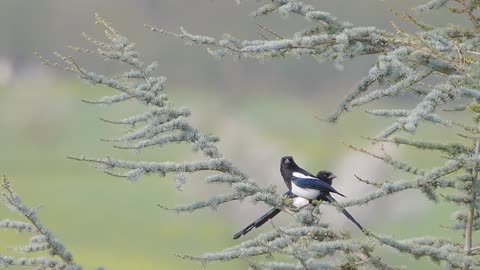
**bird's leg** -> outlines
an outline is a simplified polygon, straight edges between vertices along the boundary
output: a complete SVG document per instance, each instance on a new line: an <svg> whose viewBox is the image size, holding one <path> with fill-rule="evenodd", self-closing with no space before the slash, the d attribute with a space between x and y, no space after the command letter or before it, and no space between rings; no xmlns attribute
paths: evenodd
<svg viewBox="0 0 480 270"><path fill-rule="evenodd" d="M310 215L313 217L314 220L315 218L316 222L314 223L318 224L320 221L319 217L318 219L317 217L314 212L315 212L315 211L317 207L318 206L314 203L310 204L309 203L309 207L311 207Z"/></svg>
<svg viewBox="0 0 480 270"><path fill-rule="evenodd" d="M313 206L312 204L312 209L311 214L316 220L316 224L317 226L320 222L320 217L317 217L317 215L315 215L316 210L318 210L317 206L315 203Z"/></svg>
<svg viewBox="0 0 480 270"><path fill-rule="evenodd" d="M316 200L312 200L311 204L313 205L311 214L315 216L315 217L317 220L316 224L317 226L320 222L320 217L317 218L316 215L314 215L314 211L317 210L319 214L319 209L318 207L320 203L320 201L315 199Z"/></svg>

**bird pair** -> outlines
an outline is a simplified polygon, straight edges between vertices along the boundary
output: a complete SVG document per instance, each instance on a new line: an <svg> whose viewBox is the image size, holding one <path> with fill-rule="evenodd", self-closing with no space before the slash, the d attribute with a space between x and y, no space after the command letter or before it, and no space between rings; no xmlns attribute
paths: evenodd
<svg viewBox="0 0 480 270"><path fill-rule="evenodd" d="M303 169L297 165L291 156L285 156L281 158L280 171L286 185L289 191L284 195L292 199L292 205L298 208L304 207L311 203L314 203L314 200L318 201L337 202L329 193L335 193L343 197L346 197L332 187L332 180L337 177L329 171L322 170L318 172L316 176ZM272 208L272 209L239 232L232 237L236 239L246 234L254 228L257 228L261 226L281 212L281 210L277 208ZM341 209L342 213L358 227L363 231L363 227L344 209Z"/></svg>

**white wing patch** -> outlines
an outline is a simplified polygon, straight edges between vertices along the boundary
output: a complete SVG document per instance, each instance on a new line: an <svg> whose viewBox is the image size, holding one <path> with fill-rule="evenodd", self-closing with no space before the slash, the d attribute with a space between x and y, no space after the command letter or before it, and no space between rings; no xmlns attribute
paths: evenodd
<svg viewBox="0 0 480 270"><path fill-rule="evenodd" d="M293 172L292 175L297 178L305 178L314 179L318 179L318 178L310 176L307 176L299 172Z"/></svg>
<svg viewBox="0 0 480 270"><path fill-rule="evenodd" d="M292 182L292 188L291 192L296 195L310 200L317 198L320 193L320 191L315 189L303 188L297 186L296 184Z"/></svg>

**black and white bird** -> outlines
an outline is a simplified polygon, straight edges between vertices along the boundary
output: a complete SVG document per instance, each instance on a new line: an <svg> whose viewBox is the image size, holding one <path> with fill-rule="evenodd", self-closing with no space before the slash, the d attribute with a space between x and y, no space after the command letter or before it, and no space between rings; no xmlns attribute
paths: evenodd
<svg viewBox="0 0 480 270"><path fill-rule="evenodd" d="M281 166L280 170L285 183L293 195L309 200L310 203L314 200L320 201L337 202L329 193L335 193L341 196L346 197L331 186L331 184L336 177L332 172L324 170L318 172L316 176L303 169L297 165L292 156L284 156L281 160ZM349 212L342 208L341 210L344 215L363 231L363 227L353 218Z"/></svg>
<svg viewBox="0 0 480 270"><path fill-rule="evenodd" d="M310 173L297 165L291 156L286 156L281 158L280 172L289 191L283 195L292 199L292 205L298 208L302 208L310 204L315 200L320 201L337 202L330 194L330 192L346 197L337 191L331 186L333 179L337 177L329 171L323 170L318 172L316 176L314 176ZM274 207L266 213L237 233L233 237L233 239L237 239L251 231L253 229L261 226L271 219L278 215L282 210ZM341 209L343 214L363 231L363 227L344 209Z"/></svg>
<svg viewBox="0 0 480 270"><path fill-rule="evenodd" d="M286 185L293 194L306 199L311 200L317 199L321 195L332 192L344 197L344 195L334 189L331 185L332 181L336 176L332 173L328 171L321 171L318 173L322 176L322 180L321 180L315 176L297 165L291 156L284 156L281 160L281 164L280 171Z"/></svg>

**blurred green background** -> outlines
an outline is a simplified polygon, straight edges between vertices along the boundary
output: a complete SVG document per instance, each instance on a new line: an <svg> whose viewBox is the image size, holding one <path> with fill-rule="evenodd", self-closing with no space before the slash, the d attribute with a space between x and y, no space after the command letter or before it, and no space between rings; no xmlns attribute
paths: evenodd
<svg viewBox="0 0 480 270"><path fill-rule="evenodd" d="M342 143L369 146L360 136L373 136L390 122L366 117L361 108L349 114L337 125L333 126L318 120L315 116L326 116L367 70L374 58L366 57L347 63L343 71L337 71L330 65L317 63L313 58L290 59L261 63L250 60L214 59L201 47L182 46L184 42L149 32L143 27L145 23L175 31L182 25L191 32L217 36L228 33L243 39L256 39L259 30L249 14L258 4L252 0L237 6L234 1L201 1L167 0L116 1L0 0L0 172L7 174L16 189L30 206L40 206L39 217L73 252L77 261L88 270L101 265L109 269L201 269L200 264L180 259L174 254L196 255L210 251L217 251L237 243L231 239L232 235L264 211L266 207L248 202L231 204L216 211L204 210L189 215L177 215L161 210L156 204L171 206L206 198L210 195L226 191L226 187L206 186L201 175L190 176L183 192L176 192L171 175L164 178L151 176L134 183L128 183L101 173L83 163L67 160L66 155L108 156L133 159L166 160L192 159L187 147L177 146L145 151L138 154L118 150L98 139L117 136L123 131L102 122L97 118L119 119L141 109L135 106L98 107L82 103L81 99L93 98L112 92L79 81L69 74L42 66L32 53L36 50L48 57L56 50L70 54L66 45L89 46L81 36L82 31L101 38L102 29L94 25L93 13L97 12L111 21L118 30L135 42L146 60L160 60L159 72L168 78L166 92L175 103L188 106L193 110L192 123L204 131L222 137L220 147L225 155L263 184L277 183L279 192L285 190L278 171L279 158L286 154L292 155L310 171L328 168L340 177L335 186L350 197L358 196L370 189L354 180L353 173L374 180L396 179L402 175L392 171L380 162L347 149ZM418 192L408 192L351 209L360 222L379 232L401 238L420 236L426 234L459 239L461 234L451 232L439 226L451 222L452 206L427 202ZM316 1L312 4L351 22L391 29L389 20L397 20L387 9L407 10L422 1L384 1L364 0ZM286 36L306 24L302 19L292 17L286 20L277 15L260 20L263 24ZM388 147L393 156L414 162L420 167L431 167L444 161L426 154ZM438 265L396 254L386 248L377 254L386 256L388 261L416 269L437 269ZM14 233L0 232L0 254L12 254L8 247L23 245L28 238ZM79 56L79 63L96 71L108 73L115 69L111 63L104 63L94 58ZM333 209L325 208L325 215L332 223L361 237L357 230ZM444 140L455 135L455 131L421 128L418 134ZM241 261L206 265L207 269L244 269L247 265ZM429 22L441 24L446 23L442 13L433 13ZM6 209L0 207L0 219L16 217ZM376 104L377 108L401 106L386 100ZM246 239L272 228L268 223L264 228L253 230ZM283 216L274 223L287 224L291 218ZM404 98L403 104L413 103L414 99Z"/></svg>

